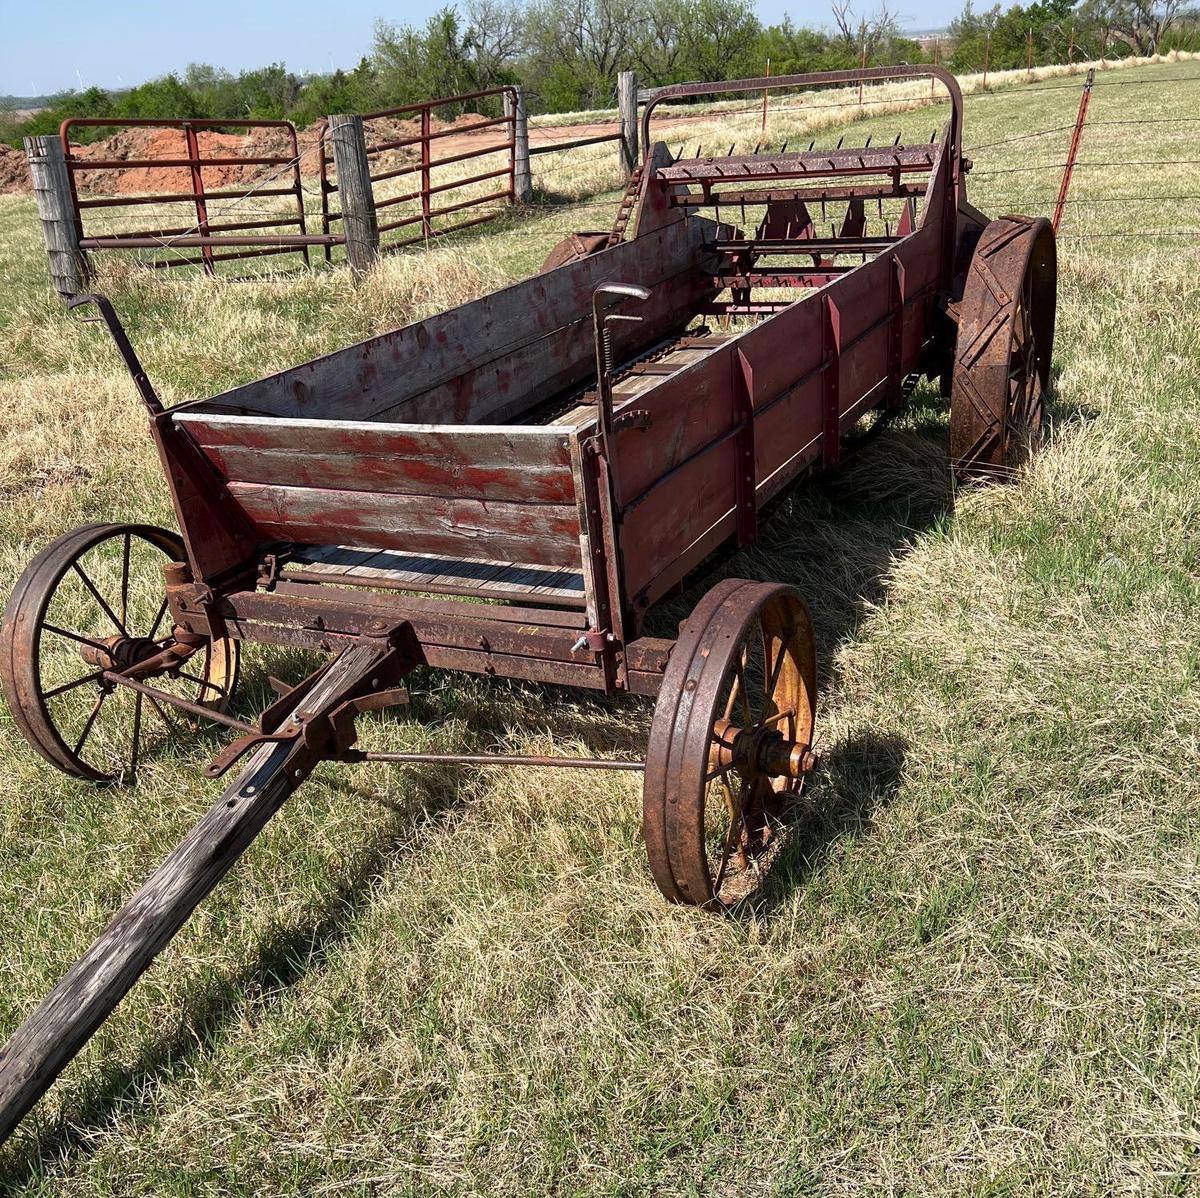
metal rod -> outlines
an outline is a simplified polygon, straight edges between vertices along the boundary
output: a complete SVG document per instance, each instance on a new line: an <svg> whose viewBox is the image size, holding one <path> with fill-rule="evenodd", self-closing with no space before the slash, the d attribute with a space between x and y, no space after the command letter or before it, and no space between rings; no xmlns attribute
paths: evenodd
<svg viewBox="0 0 1200 1198"><path fill-rule="evenodd" d="M1088 73L1083 87L1067 159L1065 164L1052 222L1052 227L1057 235L1063 214L1078 153L1094 80L1094 69L1090 69Z"/></svg>
<svg viewBox="0 0 1200 1198"><path fill-rule="evenodd" d="M389 752L366 752L359 756L355 755L354 760L411 764L447 764L493 766L525 766L555 768L584 768L619 771L644 771L645 762L590 758L575 758L523 755L478 755Z"/></svg>
<svg viewBox="0 0 1200 1198"><path fill-rule="evenodd" d="M223 713L186 700L159 689L148 686L120 673L112 671L104 671L102 676L105 680L166 703L199 718L203 718L248 735L260 735L262 730L255 726L228 716Z"/></svg>

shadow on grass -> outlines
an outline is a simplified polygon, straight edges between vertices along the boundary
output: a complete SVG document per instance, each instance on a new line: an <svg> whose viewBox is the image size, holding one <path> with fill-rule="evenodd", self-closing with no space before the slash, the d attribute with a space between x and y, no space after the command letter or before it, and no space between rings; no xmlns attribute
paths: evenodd
<svg viewBox="0 0 1200 1198"><path fill-rule="evenodd" d="M410 839L414 824L431 820L455 807L461 791L442 769L417 769L412 775L414 803L406 808L386 803L394 815L345 867L328 878L324 893L295 918L269 926L251 947L252 957L241 967L195 983L183 1000L186 1018L174 1031L145 1039L135 1060L125 1064L106 1063L72 1086L63 1109L48 1121L36 1106L6 1146L7 1154L0 1158L0 1194L54 1177L56 1164L89 1157L98 1145L97 1135L123 1111L143 1112L156 1092L187 1072L194 1058L209 1051L224 1029L251 999L264 1006L273 1003L298 980L320 970L333 950L351 935L373 892L372 882L401 845ZM353 788L325 777L325 783L347 792Z"/></svg>
<svg viewBox="0 0 1200 1198"><path fill-rule="evenodd" d="M759 888L733 910L752 909L760 918L767 917L827 864L841 843L870 831L875 813L887 806L898 790L902 779L907 745L897 736L869 731L850 738L827 757L788 816L783 833L784 844Z"/></svg>

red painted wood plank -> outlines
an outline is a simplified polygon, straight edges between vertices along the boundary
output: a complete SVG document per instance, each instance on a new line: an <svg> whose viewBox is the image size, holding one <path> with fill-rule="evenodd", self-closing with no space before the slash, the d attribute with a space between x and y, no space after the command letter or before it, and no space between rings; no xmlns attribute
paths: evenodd
<svg viewBox="0 0 1200 1198"><path fill-rule="evenodd" d="M523 504L426 496L386 495L363 492L233 482L228 485L231 498L253 523L263 539L315 544L341 544L443 554L460 557L519 561L548 566L561 565L579 566L579 523L575 505Z"/></svg>
<svg viewBox="0 0 1200 1198"><path fill-rule="evenodd" d="M661 480L623 514L620 537L625 587L628 595L635 595L680 555L689 545L734 508L736 498L735 471L737 464L737 447L735 439L730 437L702 453L692 457L667 478Z"/></svg>
<svg viewBox="0 0 1200 1198"><path fill-rule="evenodd" d="M241 483L268 483L317 489L366 492L381 495L438 496L518 503L573 503L576 495L569 465L514 467L472 463L431 454L404 457L381 454L339 453L333 447L303 452L291 449L244 448L237 445L211 445L203 451L223 477Z"/></svg>

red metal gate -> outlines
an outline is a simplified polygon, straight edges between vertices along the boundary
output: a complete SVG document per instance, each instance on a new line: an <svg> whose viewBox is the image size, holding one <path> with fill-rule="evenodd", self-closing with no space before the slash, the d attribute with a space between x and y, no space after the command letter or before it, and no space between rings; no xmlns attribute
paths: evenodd
<svg viewBox="0 0 1200 1198"><path fill-rule="evenodd" d="M148 264L157 267L200 265L212 276L218 262L284 253L300 253L308 261L309 246L338 243L342 238L307 234L297 132L292 122L277 120L243 120L71 118L60 125L60 136L68 170L80 249L91 251L109 249L160 251ZM182 153L168 157L96 158L70 143L71 131L80 127L121 129L132 128L179 130L183 134ZM187 204L196 217L192 223L153 228L122 228L114 232L87 231L84 227L84 211ZM157 171L169 186L172 175L186 169L189 188L131 194L80 196L78 181L90 171ZM276 129L282 134L283 152L237 154L202 144L202 134ZM218 169L252 168L264 178L235 189L207 189L203 172ZM248 220L245 203L252 196L256 199L291 197L295 203L280 212L257 209ZM209 212L212 201L229 201L230 220ZM298 228L298 234L277 231ZM181 250L200 250L197 256Z"/></svg>
<svg viewBox="0 0 1200 1198"><path fill-rule="evenodd" d="M503 86L362 114L381 238L395 231L417 227L420 232L384 243L388 249L424 242L494 219L499 214L498 201L513 202L515 193L516 90ZM499 96L506 101L504 114L460 125L434 129L435 110ZM459 153L433 157L436 142L449 137L458 137L504 126L505 138ZM473 159L504 153L504 165L477 174L435 182L432 177L434 170ZM322 139L321 181L323 233L330 235L332 222L342 219L340 212L330 210L330 196L339 189L328 172L333 160ZM434 207L434 197L449 198L450 194L489 180L504 180L500 189ZM489 203L494 210L448 225L434 225L439 218ZM388 196L380 184L417 175L419 187ZM418 125L414 133L387 137L386 122L412 120ZM414 149L419 157L397 166L381 160L385 154ZM389 209L401 209L391 220Z"/></svg>

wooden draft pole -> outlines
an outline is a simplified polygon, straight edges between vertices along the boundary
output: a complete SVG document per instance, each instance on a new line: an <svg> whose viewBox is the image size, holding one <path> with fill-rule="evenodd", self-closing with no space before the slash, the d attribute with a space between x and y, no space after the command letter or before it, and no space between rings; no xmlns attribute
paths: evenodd
<svg viewBox="0 0 1200 1198"><path fill-rule="evenodd" d="M530 161L527 108L523 88L515 86L504 94L505 115L513 120L513 203L526 204L532 202L532 179Z"/></svg>
<svg viewBox="0 0 1200 1198"><path fill-rule="evenodd" d="M311 717L327 717L340 703L394 681L401 660L388 642L360 642L347 648L307 689L303 683L286 725L299 730L299 734L255 748L237 778L102 933L0 1051L0 1145L7 1140L18 1123L64 1069L177 932L201 900L218 884L271 818L323 758L330 747L328 739L313 750L307 733L318 730Z"/></svg>
<svg viewBox="0 0 1200 1198"><path fill-rule="evenodd" d="M362 117L354 114L339 114L328 117L328 137L331 142L336 170L347 256L352 269L359 274L367 273L378 259L380 239Z"/></svg>
<svg viewBox="0 0 1200 1198"><path fill-rule="evenodd" d="M24 145L48 257L49 274L55 291L65 300L83 292L86 288L90 273L87 261L79 246L79 232L76 220L70 176L62 144L58 136L46 135L24 138Z"/></svg>
<svg viewBox="0 0 1200 1198"><path fill-rule="evenodd" d="M765 133L767 124L768 106L768 99L769 89L764 86L763 93L761 131ZM765 75L766 79L770 77L770 59L766 58Z"/></svg>
<svg viewBox="0 0 1200 1198"><path fill-rule="evenodd" d="M637 94L638 90L636 73L632 71L621 71L618 76L618 101L621 135L619 142L622 169L626 178L630 177L638 165L639 151L639 133L637 113Z"/></svg>
<svg viewBox="0 0 1200 1198"><path fill-rule="evenodd" d="M1093 68L1088 71L1082 91L1076 120L1060 186L1052 222L1053 229L1057 235L1063 214L1078 153L1094 80L1095 69Z"/></svg>

